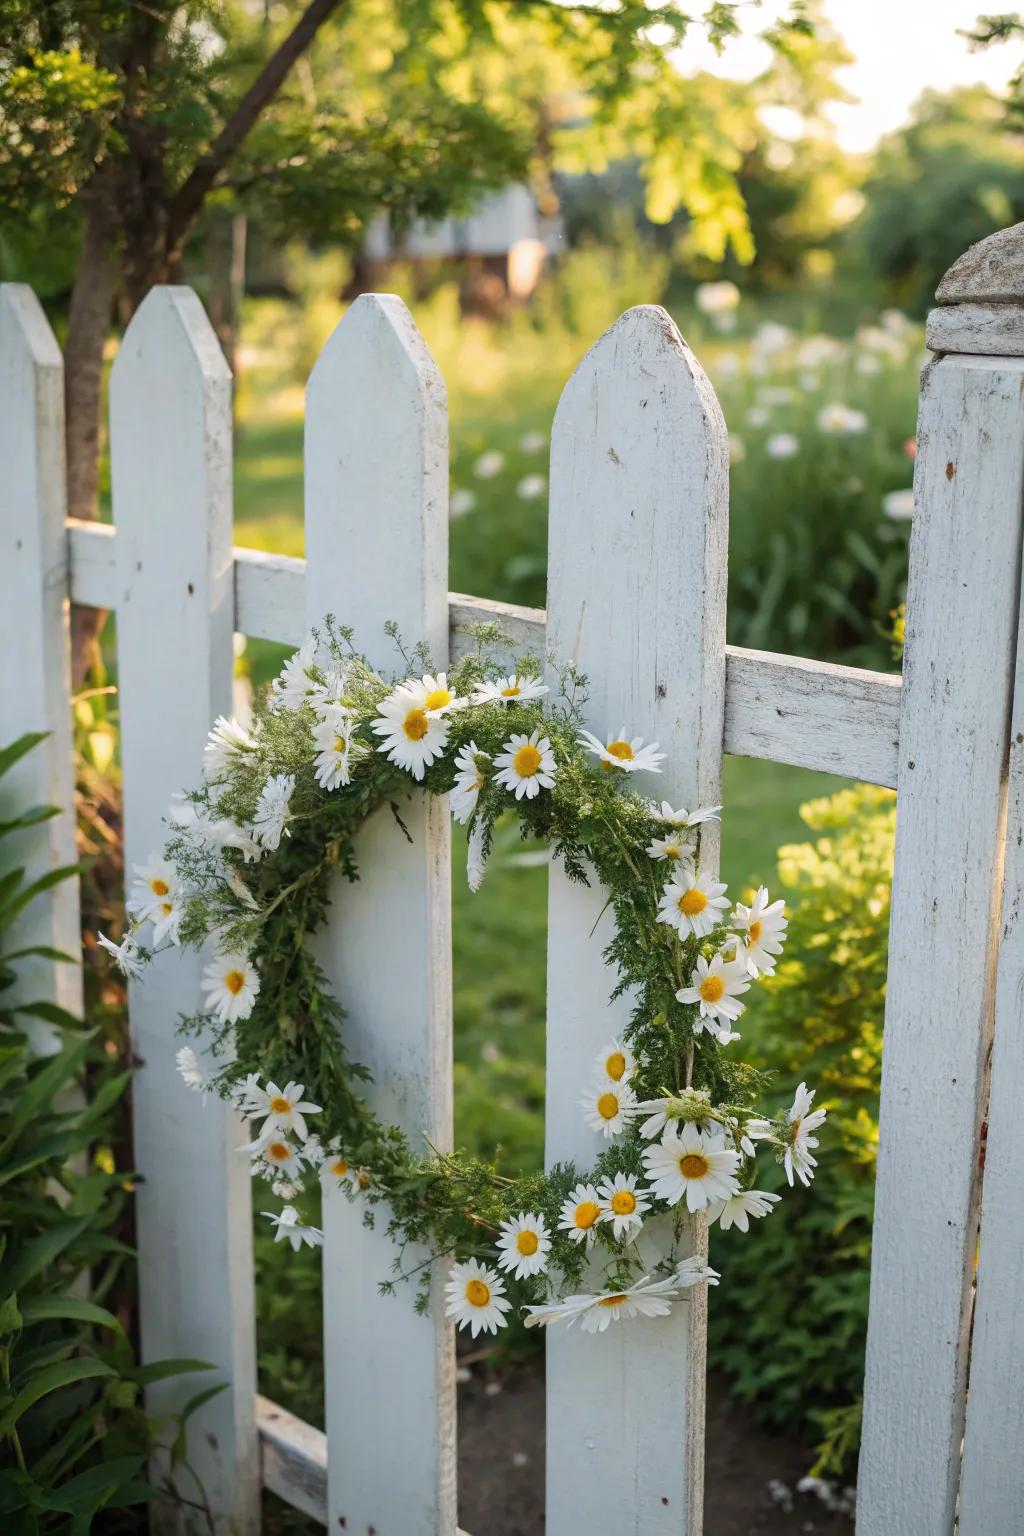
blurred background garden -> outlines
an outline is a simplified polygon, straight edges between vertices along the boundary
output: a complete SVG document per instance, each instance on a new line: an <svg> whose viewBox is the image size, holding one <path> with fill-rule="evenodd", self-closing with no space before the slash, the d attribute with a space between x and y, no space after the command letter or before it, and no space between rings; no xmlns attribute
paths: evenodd
<svg viewBox="0 0 1024 1536"><path fill-rule="evenodd" d="M299 5L242 1L141 11L112 0L57 6L45 22L15 0L0 15L0 277L32 282L69 350L69 474L74 514L110 518L102 417L95 410L122 327L151 280L184 279L201 293L236 373L236 543L301 556L303 390L319 350L355 293L376 287L405 297L447 381L451 416L450 588L540 608L545 599L548 446L559 391L588 346L630 304L664 303L712 379L729 423L731 470L729 642L883 670L899 669L924 318L938 277L971 242L1024 216L1021 59L1024 17L982 17L955 0L887 7L838 1L698 8L705 20L687 31L674 7L507 6L495 0L363 0L331 7L183 222L182 199L247 91L305 12ZM765 762L726 760L723 873L736 896L763 882L791 905L787 956L744 1021L751 1057L776 1073L780 1104L806 1066L830 1112L813 1198L798 1190L755 1235L713 1232L712 1260L728 1278L712 1299L711 1362L736 1398L801 1449L803 1465L846 1483L855 1470L865 1327L894 810L892 794ZM507 829L480 895L470 896L454 857L456 1140L512 1169L543 1159L546 856ZM117 933L121 916L115 635L79 633L76 711L90 1021L100 1027L97 1073L128 1059L122 990L96 958L96 930ZM318 1255L279 1249L258 1232L261 1390L313 1423L322 1423ZM463 1363L474 1383L500 1384L537 1369L533 1339L511 1328L507 1340ZM239 682L262 687L283 659L273 646L237 638ZM103 1152L127 1175L132 1157L120 1122Z"/></svg>

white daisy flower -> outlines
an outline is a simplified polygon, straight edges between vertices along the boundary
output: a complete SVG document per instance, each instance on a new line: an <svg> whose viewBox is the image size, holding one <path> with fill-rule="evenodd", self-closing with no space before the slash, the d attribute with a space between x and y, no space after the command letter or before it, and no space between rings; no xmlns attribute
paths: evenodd
<svg viewBox="0 0 1024 1536"><path fill-rule="evenodd" d="M827 1111L823 1110L811 1110L816 1090L808 1090L805 1083L800 1083L796 1092L793 1104L786 1115L788 1143L783 1159L789 1184L794 1185L794 1175L806 1186L810 1185L817 1162L810 1150L818 1146L818 1139L811 1134L825 1121Z"/></svg>
<svg viewBox="0 0 1024 1536"><path fill-rule="evenodd" d="M544 496L547 486L547 479L543 474L535 473L525 476L517 482L516 493L519 498L527 501L539 499Z"/></svg>
<svg viewBox="0 0 1024 1536"><path fill-rule="evenodd" d="M881 505L884 515L893 520L904 520L912 518L914 513L914 492L912 488L889 492L883 496Z"/></svg>
<svg viewBox="0 0 1024 1536"><path fill-rule="evenodd" d="M782 432L770 435L765 442L765 451L769 458L779 461L791 459L798 454L800 446L798 437L790 432Z"/></svg>
<svg viewBox="0 0 1024 1536"><path fill-rule="evenodd" d="M548 693L549 689L539 679L525 675L512 674L506 677L480 683L473 694L472 703L479 704L498 702L508 704L525 702L539 698Z"/></svg>
<svg viewBox="0 0 1024 1536"><path fill-rule="evenodd" d="M612 1042L599 1053L595 1061L595 1071L598 1077L616 1084L629 1080L635 1070L636 1061L628 1046L616 1040Z"/></svg>
<svg viewBox="0 0 1024 1536"><path fill-rule="evenodd" d="M695 1280L685 1280L677 1273L659 1280L647 1275L625 1290L595 1295L586 1294L570 1296L555 1304L528 1308L526 1326L545 1326L564 1321L571 1328L578 1319L582 1331L588 1333L602 1333L615 1321L643 1317L660 1317L670 1314L672 1300L686 1285L696 1283Z"/></svg>
<svg viewBox="0 0 1024 1536"><path fill-rule="evenodd" d="M177 1069L184 1083L191 1089L198 1091L204 1091L208 1085L208 1079L200 1064L195 1052L191 1047L183 1046L176 1054L176 1061Z"/></svg>
<svg viewBox="0 0 1024 1536"><path fill-rule="evenodd" d="M485 830L483 821L478 819L472 827L467 846L467 883L471 893L478 891L483 882L487 862L484 850Z"/></svg>
<svg viewBox="0 0 1024 1536"><path fill-rule="evenodd" d="M272 1131L265 1135L261 1134L251 1142L245 1144L239 1149L251 1153L253 1175L260 1174L269 1177L286 1177L298 1186L303 1178L303 1165L298 1148L278 1132Z"/></svg>
<svg viewBox="0 0 1024 1536"><path fill-rule="evenodd" d="M351 768L353 760L361 754L361 750L352 738L353 714L337 704L329 707L313 731L314 743L318 750L315 760L315 779L328 792L351 783Z"/></svg>
<svg viewBox="0 0 1024 1536"><path fill-rule="evenodd" d="M558 1230L567 1232L571 1241L592 1246L596 1236L596 1227L601 1215L600 1197L594 1185L580 1182L563 1203L560 1215Z"/></svg>
<svg viewBox="0 0 1024 1536"><path fill-rule="evenodd" d="M672 1206L684 1199L690 1213L704 1209L712 1200L728 1198L740 1189L734 1173L740 1162L740 1155L735 1149L727 1147L724 1136L700 1131L688 1122L680 1130L668 1129L659 1144L644 1149L643 1157L653 1195Z"/></svg>
<svg viewBox="0 0 1024 1536"><path fill-rule="evenodd" d="M143 962L139 956L138 946L133 934L129 931L119 945L102 933L97 933L97 939L100 946L111 955L118 969L123 976L131 978L141 975L143 970Z"/></svg>
<svg viewBox="0 0 1024 1536"><path fill-rule="evenodd" d="M866 414L862 411L850 408L841 403L830 403L823 407L818 416L817 423L820 431L835 435L853 435L861 433L867 428L868 422Z"/></svg>
<svg viewBox="0 0 1024 1536"><path fill-rule="evenodd" d="M677 829L694 828L703 823L713 820L720 820L721 806L715 806L698 808L690 812L685 809L673 810L668 801L661 801L660 805L655 801L650 802L653 817Z"/></svg>
<svg viewBox="0 0 1024 1536"><path fill-rule="evenodd" d="M135 878L127 905L130 911L142 920L158 921L164 913L167 903L173 903L177 893L179 879L176 867L169 861L153 853L144 864L133 866Z"/></svg>
<svg viewBox="0 0 1024 1536"><path fill-rule="evenodd" d="M664 888L659 903L658 921L674 927L683 940L692 934L699 938L706 937L721 920L721 914L730 905L725 895L726 885L705 874L694 875L692 864L675 869L671 881Z"/></svg>
<svg viewBox="0 0 1024 1536"><path fill-rule="evenodd" d="M785 902L781 899L769 904L767 888L758 887L754 900L750 906L736 903L731 921L740 929L738 952L751 976L774 974L777 956L782 952L789 920L784 916Z"/></svg>
<svg viewBox="0 0 1024 1536"><path fill-rule="evenodd" d="M762 1218L771 1212L772 1206L782 1198L776 1194L752 1190L742 1190L726 1199L713 1201L707 1208L707 1218L709 1223L719 1222L723 1231L735 1226L744 1233L749 1232L749 1218Z"/></svg>
<svg viewBox="0 0 1024 1536"><path fill-rule="evenodd" d="M308 1139L309 1131L303 1116L322 1113L321 1107L315 1103L303 1101L304 1085L290 1080L282 1089L274 1083L269 1081L265 1089L256 1085L248 1096L246 1113L254 1117L265 1117L260 1136L274 1134L294 1134L302 1143Z"/></svg>
<svg viewBox="0 0 1024 1536"><path fill-rule="evenodd" d="M448 739L449 725L442 715L453 700L447 687L427 689L419 682L400 684L379 706L380 713L371 726L372 732L384 739L378 749L400 768L410 773L418 781L422 781L426 767L442 755ZM436 700L447 700L432 711L427 705L432 695Z"/></svg>
<svg viewBox="0 0 1024 1536"><path fill-rule="evenodd" d="M446 1287L446 1316L454 1320L460 1329L468 1327L474 1339L481 1331L494 1334L508 1322L503 1314L512 1308L506 1297L504 1281L497 1271L474 1260L453 1265Z"/></svg>
<svg viewBox="0 0 1024 1536"><path fill-rule="evenodd" d="M735 1021L744 1011L744 1004L738 1001L738 996L749 989L750 983L746 962L741 959L727 961L720 951L708 962L702 954L697 957L695 970L691 973L690 986L678 990L675 995L678 1002L689 1005L699 1004L699 1015L695 1025L695 1033L700 1033L704 1021Z"/></svg>
<svg viewBox="0 0 1024 1536"><path fill-rule="evenodd" d="M473 511L476 505L476 497L473 491L466 488L460 488L452 491L449 503L449 514L451 518L458 518L466 515Z"/></svg>
<svg viewBox="0 0 1024 1536"><path fill-rule="evenodd" d="M319 1166L320 1182L330 1185L346 1185L356 1191L360 1186L360 1170L348 1161L342 1152L336 1150L322 1155ZM308 1161L310 1154L310 1143L315 1139L310 1137L306 1144L305 1155Z"/></svg>
<svg viewBox="0 0 1024 1536"><path fill-rule="evenodd" d="M238 753L255 749L256 741L249 731L234 718L219 716L210 732L204 751L203 773L210 782L217 782L225 776L232 760Z"/></svg>
<svg viewBox="0 0 1024 1536"><path fill-rule="evenodd" d="M272 851L278 848L289 817L290 802L295 786L295 776L291 774L277 774L269 777L261 790L253 820L253 832L255 837L264 848Z"/></svg>
<svg viewBox="0 0 1024 1536"><path fill-rule="evenodd" d="M537 430L532 430L527 432L521 437L519 446L524 453L531 454L542 451L547 444L548 438L544 432Z"/></svg>
<svg viewBox="0 0 1024 1536"><path fill-rule="evenodd" d="M525 1325L527 1328L550 1325L564 1322L570 1327L594 1302L596 1298L589 1294L578 1294L565 1297L557 1302L526 1307Z"/></svg>
<svg viewBox="0 0 1024 1536"><path fill-rule="evenodd" d="M642 1217L650 1208L650 1202L646 1197L650 1192L644 1188L637 1189L637 1176L620 1172L612 1179L605 1179L598 1188L601 1210L600 1220L604 1223L611 1223L614 1238L618 1241L636 1236L642 1225Z"/></svg>
<svg viewBox="0 0 1024 1536"><path fill-rule="evenodd" d="M632 1088L625 1082L616 1083L606 1079L594 1085L580 1101L588 1126L604 1135L607 1140L619 1134L625 1129L631 1111L636 1101Z"/></svg>
<svg viewBox="0 0 1024 1536"><path fill-rule="evenodd" d="M542 788L553 789L556 772L556 763L549 739L541 734L539 727L528 736L524 734L513 735L504 743L502 753L495 758L496 782L514 792L516 799L534 798Z"/></svg>
<svg viewBox="0 0 1024 1536"><path fill-rule="evenodd" d="M263 1212L275 1227L275 1242L285 1240L291 1243L293 1251L298 1251L304 1244L314 1248L323 1244L323 1233L320 1229L303 1224L296 1209L290 1205L286 1205L280 1213Z"/></svg>
<svg viewBox="0 0 1024 1536"><path fill-rule="evenodd" d="M149 915L153 925L153 943L155 947L167 939L171 945L178 945L180 924L184 914L184 904L179 900L178 893L174 893L164 898Z"/></svg>
<svg viewBox="0 0 1024 1536"><path fill-rule="evenodd" d="M481 455L474 464L473 471L477 478L484 479L492 479L499 475L504 467L505 459L502 452L495 450L491 450Z"/></svg>
<svg viewBox="0 0 1024 1536"><path fill-rule="evenodd" d="M692 847L685 835L671 834L664 838L654 839L645 850L649 858L655 861L688 862L692 861Z"/></svg>
<svg viewBox="0 0 1024 1536"><path fill-rule="evenodd" d="M672 1104L672 1099L662 1097L654 1099L639 1101L633 1106L632 1119L643 1115L647 1117L640 1127L640 1135L647 1139L652 1139L661 1134L670 1121L669 1109Z"/></svg>
<svg viewBox="0 0 1024 1536"><path fill-rule="evenodd" d="M315 640L309 636L300 649L286 661L279 676L272 683L270 703L271 708L299 709L308 702L319 686L307 675L315 660L316 650Z"/></svg>
<svg viewBox="0 0 1024 1536"><path fill-rule="evenodd" d="M205 967L202 979L205 1011L215 1014L220 1024L235 1023L250 1016L260 989L259 973L249 957L239 952L232 952L219 955Z"/></svg>
<svg viewBox="0 0 1024 1536"><path fill-rule="evenodd" d="M657 741L645 745L642 737L627 738L624 725L617 736L605 743L588 731L583 731L578 740L580 744L598 757L602 767L608 770L618 769L629 773L639 771L661 772L660 765L668 755L659 751Z"/></svg>
<svg viewBox="0 0 1024 1536"><path fill-rule="evenodd" d="M700 1255L694 1255L678 1262L675 1269L675 1277L681 1289L688 1289L700 1283L717 1286L721 1277Z"/></svg>
<svg viewBox="0 0 1024 1536"><path fill-rule="evenodd" d="M467 823L475 810L480 792L486 780L486 766L490 761L489 755L481 751L473 740L460 749L455 760L456 778L449 796L449 806L454 819L461 824Z"/></svg>
<svg viewBox="0 0 1024 1536"><path fill-rule="evenodd" d="M501 1223L500 1236L496 1244L499 1255L498 1262L500 1268L513 1272L516 1280L546 1273L551 1242L550 1235L541 1215L521 1212L516 1218Z"/></svg>

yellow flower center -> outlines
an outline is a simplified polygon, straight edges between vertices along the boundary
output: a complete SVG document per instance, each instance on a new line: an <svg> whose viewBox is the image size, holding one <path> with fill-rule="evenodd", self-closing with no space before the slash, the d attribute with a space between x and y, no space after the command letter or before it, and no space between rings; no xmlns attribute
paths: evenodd
<svg viewBox="0 0 1024 1536"><path fill-rule="evenodd" d="M620 1106L617 1096L611 1092L604 1092L597 1100L597 1109L600 1116L604 1119L609 1121L615 1118L619 1111Z"/></svg>
<svg viewBox="0 0 1024 1536"><path fill-rule="evenodd" d="M620 1293L601 1298L599 1304L604 1307L615 1307L624 1303L628 1300L628 1296L624 1293Z"/></svg>
<svg viewBox="0 0 1024 1536"><path fill-rule="evenodd" d="M635 755L629 742L619 740L608 743L606 749L608 753L620 761L631 761Z"/></svg>
<svg viewBox="0 0 1024 1536"><path fill-rule="evenodd" d="M478 1279L471 1279L467 1284L465 1290L465 1297L470 1304L475 1307L485 1307L490 1300L491 1292L486 1283Z"/></svg>
<svg viewBox="0 0 1024 1536"><path fill-rule="evenodd" d="M762 924L761 920L756 920L748 926L748 942L755 945L760 939L762 931Z"/></svg>
<svg viewBox="0 0 1024 1536"><path fill-rule="evenodd" d="M622 1052L613 1052L606 1058L605 1067L608 1077L617 1082L621 1080L626 1070L626 1058Z"/></svg>
<svg viewBox="0 0 1024 1536"><path fill-rule="evenodd" d="M575 1225L578 1229L585 1230L592 1228L599 1216L599 1206L595 1203L588 1201L584 1201L576 1206L574 1216Z"/></svg>
<svg viewBox="0 0 1024 1536"><path fill-rule="evenodd" d="M278 1141L269 1144L266 1150L266 1154L269 1160L273 1162L284 1162L289 1158L290 1152L288 1145L284 1142Z"/></svg>
<svg viewBox="0 0 1024 1536"><path fill-rule="evenodd" d="M513 764L515 770L519 777L525 778L534 776L538 773L541 762L541 754L537 747L528 743L520 747L514 755Z"/></svg>
<svg viewBox="0 0 1024 1536"><path fill-rule="evenodd" d="M270 1100L270 1109L275 1114L283 1114L290 1113L292 1106L289 1100L283 1096L280 1095Z"/></svg>
<svg viewBox="0 0 1024 1536"><path fill-rule="evenodd" d="M158 896L164 896L168 894L170 888L168 883L163 878L155 877L150 882L152 891Z"/></svg>
<svg viewBox="0 0 1024 1536"><path fill-rule="evenodd" d="M429 722L424 708L417 708L408 712L403 722L403 731L410 740L419 741L426 737L429 727Z"/></svg>
<svg viewBox="0 0 1024 1536"><path fill-rule="evenodd" d="M224 984L226 988L232 995L236 995L241 991L245 984L245 977L244 973L238 970L230 970L226 975L224 979Z"/></svg>
<svg viewBox="0 0 1024 1536"><path fill-rule="evenodd" d="M801 1125L801 1120L798 1118L792 1122L790 1129L790 1137L792 1142L796 1142L799 1136Z"/></svg>
<svg viewBox="0 0 1024 1536"><path fill-rule="evenodd" d="M700 996L707 1003L717 1003L725 993L725 981L718 975L708 975L700 985Z"/></svg>
<svg viewBox="0 0 1024 1536"><path fill-rule="evenodd" d="M523 1230L517 1235L516 1244L518 1252L525 1256L532 1256L538 1251L539 1241L535 1232L528 1230Z"/></svg>
<svg viewBox="0 0 1024 1536"><path fill-rule="evenodd" d="M447 707L452 701L453 695L447 688L440 688L428 693L424 705L425 710L432 711Z"/></svg>
<svg viewBox="0 0 1024 1536"><path fill-rule="evenodd" d="M345 752L347 744L345 737L339 736L335 738L333 745L333 750L337 753L341 754Z"/></svg>
<svg viewBox="0 0 1024 1536"><path fill-rule="evenodd" d="M338 1158L332 1163L331 1168L332 1173L339 1178L343 1178L347 1173L349 1169L349 1165L347 1161L342 1158Z"/></svg>
<svg viewBox="0 0 1024 1536"><path fill-rule="evenodd" d="M702 1178L709 1172L709 1164L703 1156L691 1153L683 1156L680 1160L679 1165L680 1171L686 1179L697 1179Z"/></svg>
<svg viewBox="0 0 1024 1536"><path fill-rule="evenodd" d="M170 916L173 911L173 903L169 902L162 902L160 908L161 912L166 916Z"/></svg>
<svg viewBox="0 0 1024 1536"><path fill-rule="evenodd" d="M514 685L501 690L500 697L509 698L520 696L522 690L518 685Z"/></svg>
<svg viewBox="0 0 1024 1536"><path fill-rule="evenodd" d="M629 1190L620 1190L613 1195L610 1203L612 1211L617 1215L629 1215L635 1212L637 1203L635 1196Z"/></svg>
<svg viewBox="0 0 1024 1536"><path fill-rule="evenodd" d="M679 845L675 843L666 843L665 848L665 857L670 860L678 860L681 856L681 849Z"/></svg>
<svg viewBox="0 0 1024 1536"><path fill-rule="evenodd" d="M704 910L708 903L708 899L704 892L696 888L689 888L679 897L678 906L681 912L690 917L697 915Z"/></svg>

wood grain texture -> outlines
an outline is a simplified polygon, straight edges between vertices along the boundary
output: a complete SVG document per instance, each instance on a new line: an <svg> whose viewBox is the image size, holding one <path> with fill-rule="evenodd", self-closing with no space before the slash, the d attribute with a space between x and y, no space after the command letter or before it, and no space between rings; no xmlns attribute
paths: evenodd
<svg viewBox="0 0 1024 1536"><path fill-rule="evenodd" d="M998 304L962 303L930 310L926 324L926 344L933 352L1001 355L1024 355L1024 309L1018 304Z"/></svg>
<svg viewBox="0 0 1024 1536"><path fill-rule="evenodd" d="M393 618L409 644L424 640L441 665L447 648L447 410L443 383L404 305L394 298L366 294L354 303L328 342L310 380L306 424L306 605L310 625L334 611L354 628L360 648L391 673L398 659L382 623ZM335 1190L324 1197L326 1427L329 1450L329 1528L407 1536L448 1536L455 1525L455 1402L452 1328L443 1315L444 1264L433 1265L429 1314L414 1313L414 1282L383 1298L376 1287L391 1275L396 1253L381 1216L372 1232L363 1225L361 1209ZM384 1121L401 1125L419 1151L425 1135L438 1148L450 1147L452 1131L450 868L447 806L411 791L401 811L413 841L407 842L388 809L373 818L359 838L359 888L335 890L330 923L317 945L332 989L349 1011L344 1033L353 1057L369 1066L375 1080L368 1096ZM427 1258L426 1253L408 1248L402 1258L410 1271Z"/></svg>
<svg viewBox="0 0 1024 1536"><path fill-rule="evenodd" d="M955 261L940 281L936 291L936 298L941 305L976 302L1024 303L1024 222L997 231L974 244Z"/></svg>
<svg viewBox="0 0 1024 1536"><path fill-rule="evenodd" d="M1019 1451L1024 1441L1024 1310L1024 1148L1020 1133L1021 1105L1024 1101L1024 609L1017 636L1013 710L1010 731L1008 793L998 966L977 1281L959 1505L959 1536L997 1536L1024 1531L1024 1462Z"/></svg>
<svg viewBox="0 0 1024 1536"><path fill-rule="evenodd" d="M912 531L897 808L896 861L892 902L863 1432L857 1505L857 1536L952 1533L959 1469L978 1206L979 1135L992 1024L1005 802L1007 747L1017 623L1024 460L1024 361L948 356L926 367L922 385L914 495L923 512Z"/></svg>
<svg viewBox="0 0 1024 1536"><path fill-rule="evenodd" d="M76 862L70 695L68 574L64 526L65 514L63 368L60 351L35 294L23 284L0 284L0 462L4 467L4 488L0 496L0 558L5 596L0 605L0 652L7 660L0 672L0 748L24 733L45 731L51 734L0 780L0 819L11 819L42 803L62 807L60 816L8 836L4 843L5 868L21 864L30 880ZM55 947L76 957L80 952L79 883L73 878L36 897L6 935L10 951L34 944ZM79 1016L82 1002L81 969L36 957L18 962L18 979L7 996L10 1001L52 1000ZM46 1025L23 1014L22 1022L38 1052L49 1055L60 1041Z"/></svg>
<svg viewBox="0 0 1024 1536"><path fill-rule="evenodd" d="M644 776L644 788L687 807L720 799L724 707L728 468L726 430L712 387L666 313L653 306L629 310L588 353L562 394L552 434L549 570L548 647L558 658L573 658L592 681L586 724L597 734L625 729L659 741L669 755L664 774ZM551 1329L547 1342L547 1530L550 1536L605 1530L644 1536L697 1536L702 1527L706 1295L700 1288L677 1300L671 1317L592 1337ZM612 927L600 889L580 890L553 866L549 885L546 1159L591 1165L602 1143L583 1121L578 1102L599 1050L628 1019L628 999L607 1003L615 979L600 957ZM691 1220L688 1240L694 1252L706 1246L704 1218ZM717 852L714 829L704 848L705 867L713 868Z"/></svg>
<svg viewBox="0 0 1024 1536"><path fill-rule="evenodd" d="M206 735L217 714L230 711L232 662L230 376L205 313L190 289L173 287L153 289L125 332L111 379L111 461L117 561L117 623L126 870L144 861L166 838L162 820L173 791L196 782ZM133 1083L135 1165L142 1176L136 1202L143 1359L192 1356L217 1366L216 1374L174 1378L153 1386L147 1395L151 1412L170 1412L218 1377L229 1385L190 1421L189 1454L224 1536L258 1530L259 1473L254 1411L255 1346L250 1187L243 1123L223 1104L186 1090L175 1068L177 1018L201 1009L200 974L205 956L177 953L166 956L128 990L132 1044L140 1065ZM191 1498L195 1488L185 1480L182 1491Z"/></svg>

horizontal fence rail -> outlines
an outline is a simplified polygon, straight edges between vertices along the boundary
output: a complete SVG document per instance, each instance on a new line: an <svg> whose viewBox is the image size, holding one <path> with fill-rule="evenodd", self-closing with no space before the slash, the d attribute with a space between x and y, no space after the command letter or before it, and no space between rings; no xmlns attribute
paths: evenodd
<svg viewBox="0 0 1024 1536"><path fill-rule="evenodd" d="M900 676L769 652L727 646L724 747L726 754L758 758L894 788L896 783L901 692ZM235 628L249 636L298 647L305 637L306 561L238 547L234 551ZM68 520L71 601L82 606L117 609L116 531L110 526ZM545 611L450 592L449 597L449 655L454 663L470 648L470 625L497 620L510 638L509 655L527 649L543 653L546 633Z"/></svg>

